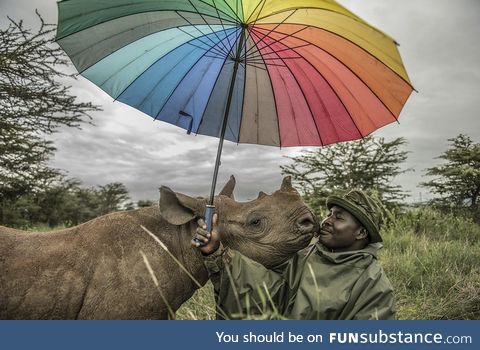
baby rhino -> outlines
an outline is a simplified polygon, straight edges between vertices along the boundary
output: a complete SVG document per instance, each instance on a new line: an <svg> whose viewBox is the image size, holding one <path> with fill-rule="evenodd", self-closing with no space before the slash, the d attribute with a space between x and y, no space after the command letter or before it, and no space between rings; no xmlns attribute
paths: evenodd
<svg viewBox="0 0 480 350"><path fill-rule="evenodd" d="M72 228L51 232L25 232L0 226L0 319L164 319L176 311L208 278L201 254L189 244L197 227L197 219L203 216L206 202L205 198L193 198L162 187L159 206L106 215ZM232 177L215 201L216 210L219 214L219 227L225 244L268 267L273 267L290 258L294 253L308 244L317 228L314 217L292 186L290 178L285 178L280 189L271 195L261 193L257 199L246 203L238 203L232 198L236 179Z"/></svg>

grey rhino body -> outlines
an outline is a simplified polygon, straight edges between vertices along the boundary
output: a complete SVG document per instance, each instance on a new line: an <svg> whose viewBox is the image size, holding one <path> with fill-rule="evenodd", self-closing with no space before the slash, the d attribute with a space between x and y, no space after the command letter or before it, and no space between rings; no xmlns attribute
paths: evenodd
<svg viewBox="0 0 480 350"><path fill-rule="evenodd" d="M201 254L190 246L190 241L197 227L195 219L203 215L205 199L195 199L163 188L160 206L110 214L69 229L45 233L33 233L0 227L0 319L166 319L171 311L175 312L199 287L142 226L158 238L195 278L201 286L209 279ZM296 251L307 245L314 231L312 216L299 197L296 199L284 183L285 191L278 191L278 197L261 194L257 200L247 203L236 203L228 194L217 197L216 204L220 219L219 224L225 243L268 266L273 266L289 258ZM269 242L260 232L256 219L253 236L246 220L254 213L271 212L263 215L271 221L272 203L278 202L280 198L291 201L297 229L289 238L281 237L285 231ZM234 179L226 187L233 191ZM276 231L282 223L270 225Z"/></svg>

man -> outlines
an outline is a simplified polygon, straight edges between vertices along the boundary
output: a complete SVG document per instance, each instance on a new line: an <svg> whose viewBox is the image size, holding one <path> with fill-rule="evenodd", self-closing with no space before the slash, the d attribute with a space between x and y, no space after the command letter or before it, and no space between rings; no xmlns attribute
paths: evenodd
<svg viewBox="0 0 480 350"><path fill-rule="evenodd" d="M376 201L361 191L353 190L343 197L333 196L327 199L329 214L322 223L316 243L298 252L291 260L275 269L269 270L237 252L222 247L215 224L210 236L202 221L195 237L209 244L200 249L205 256L205 264L210 273L214 285L218 311L221 317L228 318L258 317L300 319L394 319L394 304L392 287L377 259L377 251L382 247L380 232L382 220L382 211Z"/></svg>

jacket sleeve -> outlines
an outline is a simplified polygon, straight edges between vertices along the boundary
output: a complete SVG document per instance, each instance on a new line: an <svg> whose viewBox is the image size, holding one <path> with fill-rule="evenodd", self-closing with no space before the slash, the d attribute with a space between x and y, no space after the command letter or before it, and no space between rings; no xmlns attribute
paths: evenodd
<svg viewBox="0 0 480 350"><path fill-rule="evenodd" d="M269 319L278 317L278 304L281 300L282 287L286 284L280 270L273 271L233 250L226 248L221 248L211 255L206 257L204 262L214 286L215 297L217 306L217 311L219 318L238 319L248 318L252 319L265 318Z"/></svg>
<svg viewBox="0 0 480 350"><path fill-rule="evenodd" d="M363 274L357 283L354 285L350 299L346 307L348 313L344 319L367 320L391 320L395 319L395 307L393 291L393 287L380 266L378 264L373 268L368 268Z"/></svg>

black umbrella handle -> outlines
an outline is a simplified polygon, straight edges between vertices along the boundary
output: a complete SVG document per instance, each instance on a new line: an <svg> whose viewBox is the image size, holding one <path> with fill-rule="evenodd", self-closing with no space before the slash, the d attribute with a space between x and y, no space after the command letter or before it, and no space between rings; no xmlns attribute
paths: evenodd
<svg viewBox="0 0 480 350"><path fill-rule="evenodd" d="M210 234L212 232L213 226L213 217L215 206L213 205L206 205L205 216L205 221L207 226L207 230Z"/></svg>
<svg viewBox="0 0 480 350"><path fill-rule="evenodd" d="M213 228L213 217L215 206L213 205L206 205L205 216L205 220L207 227L208 234L209 233L211 233ZM193 241L198 247L202 247L206 245L211 241L209 240L206 242L200 241L199 239L195 238L194 237Z"/></svg>

